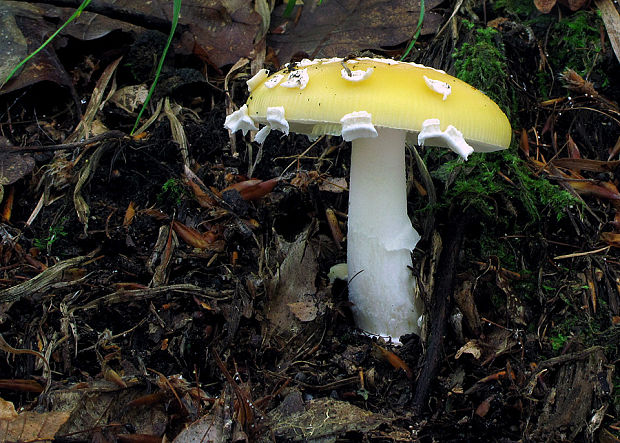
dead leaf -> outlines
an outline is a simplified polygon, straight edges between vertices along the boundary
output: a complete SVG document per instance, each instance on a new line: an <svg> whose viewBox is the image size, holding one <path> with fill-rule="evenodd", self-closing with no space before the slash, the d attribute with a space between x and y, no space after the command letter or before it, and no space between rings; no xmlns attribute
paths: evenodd
<svg viewBox="0 0 620 443"><path fill-rule="evenodd" d="M345 177L331 177L322 179L319 185L319 190L322 191L336 193L341 193L347 190L348 186L347 181Z"/></svg>
<svg viewBox="0 0 620 443"><path fill-rule="evenodd" d="M318 247L309 237L311 231L309 227L297 237L294 242L289 243L280 237L276 238L277 243L269 255L284 257L275 276L267 284L268 299L266 309L266 315L270 322L273 331L281 334L294 336L302 327L298 319L290 308L291 304L300 302L313 303L317 306L322 302L318 298L316 283L316 277L319 269L318 264Z"/></svg>
<svg viewBox="0 0 620 443"><path fill-rule="evenodd" d="M495 272L496 282L497 286L503 291L506 296L506 308L508 316L513 323L523 326L527 325L526 312L526 307L522 300L512 287L509 281L511 274L505 272L501 267L498 259L495 256L492 260L492 268Z"/></svg>
<svg viewBox="0 0 620 443"><path fill-rule="evenodd" d="M185 29L184 33L178 33L176 51L180 53L194 53L218 67L232 64L241 57L249 56L254 47L254 38L258 33L262 22L261 17L253 8L253 3L242 0L184 0L179 21L179 29ZM130 0L103 0L94 3L64 29L62 35L68 35L79 40L93 40L118 30L130 33L140 34L146 29L155 29L168 34L172 20L172 4L163 0L156 0L148 2L138 2ZM72 8L62 8L50 5L40 5L37 21L40 28L42 23L48 23L43 17L49 17L55 22L64 22L76 10ZM44 31L49 35L49 29Z"/></svg>
<svg viewBox="0 0 620 443"><path fill-rule="evenodd" d="M378 345L374 344L374 348L380 352L381 357L389 363L396 369L400 369L404 371L408 379L413 379L413 373L409 366L396 354Z"/></svg>
<svg viewBox="0 0 620 443"><path fill-rule="evenodd" d="M335 213L333 209L327 208L325 211L325 216L330 229L331 234L334 241L336 245L340 250L341 244L344 240L344 236L341 231L339 223Z"/></svg>
<svg viewBox="0 0 620 443"><path fill-rule="evenodd" d="M208 231L203 233L191 227L185 225L175 220L176 221L172 221L172 227L177 235L184 241L191 246L201 249L205 249L215 251L222 251L225 245L224 241L219 238L220 237L215 231Z"/></svg>
<svg viewBox="0 0 620 443"><path fill-rule="evenodd" d="M459 286L454 295L455 302L463 313L470 328L477 336L481 326L480 317L475 303L473 291L473 282L470 280L464 280Z"/></svg>
<svg viewBox="0 0 620 443"><path fill-rule="evenodd" d="M302 301L298 302L290 303L288 305L290 310L296 318L303 322L307 322L312 321L317 317L318 309L315 303L307 301Z"/></svg>
<svg viewBox="0 0 620 443"><path fill-rule="evenodd" d="M605 161L593 160L582 158L558 158L551 161L550 163L557 167L561 167L578 171L607 172L611 172L620 166L620 160L610 161Z"/></svg>
<svg viewBox="0 0 620 443"><path fill-rule="evenodd" d="M43 391L43 387L37 382L33 380L9 379L0 379L0 390L6 390L24 392L29 392L40 393Z"/></svg>
<svg viewBox="0 0 620 443"><path fill-rule="evenodd" d="M341 0L343 1L306 2L298 20L283 17L286 2L275 9L271 21L271 33L268 37L268 44L276 50L281 63L288 62L296 52L306 52L311 57L327 57L342 56L354 51L369 49L378 50L385 47L398 45L411 39L418 23L420 7L419 2L378 0ZM434 34L442 23L443 17L432 10L442 1L436 0L426 0L425 5L425 14L421 34L425 35Z"/></svg>
<svg viewBox="0 0 620 443"><path fill-rule="evenodd" d="M210 411L188 426L175 437L173 443L213 442L218 442L231 441L232 433L231 426L227 426L228 423L232 423L232 409L227 404L230 398L230 394L224 394L218 399L217 399Z"/></svg>
<svg viewBox="0 0 620 443"><path fill-rule="evenodd" d="M620 247L620 233L604 232L602 233L601 234L601 240L607 243L612 246L616 247Z"/></svg>
<svg viewBox="0 0 620 443"><path fill-rule="evenodd" d="M0 441L10 442L11 441L35 441L39 442L52 441L60 427L69 419L70 414L66 412L46 412L40 413L29 411L18 414L11 402L0 399Z"/></svg>
<svg viewBox="0 0 620 443"><path fill-rule="evenodd" d="M48 81L72 89L73 84L69 75L60 62L54 50L54 45L47 45L22 67L15 76L4 85L4 81L17 64L29 54L35 51L55 30L48 21L43 18L43 8L24 2L0 2L0 27L3 37L0 42L0 95L13 91L44 81Z"/></svg>
<svg viewBox="0 0 620 443"><path fill-rule="evenodd" d="M490 396L481 402L476 409L475 414L483 418L487 415L490 409L491 403L491 402L494 398L494 396Z"/></svg>
<svg viewBox="0 0 620 443"><path fill-rule="evenodd" d="M0 151L0 185L8 185L14 183L33 171L35 164L35 160L30 155L11 152L6 150L6 148Z"/></svg>
<svg viewBox="0 0 620 443"><path fill-rule="evenodd" d="M141 107L146 100L149 92L147 86L143 83L138 85L132 85L121 88L114 93L110 99L110 103L114 104L128 113L133 113L140 107Z"/></svg>
<svg viewBox="0 0 620 443"><path fill-rule="evenodd" d="M604 199L615 200L620 200L620 194L615 186L611 183L601 182L597 183L589 181L578 181L568 180L565 182L580 195L593 196Z"/></svg>
<svg viewBox="0 0 620 443"><path fill-rule="evenodd" d="M278 441L336 441L339 436L343 436L349 432L356 432L364 435L382 425L390 424L394 419L381 414L365 410L345 401L340 401L328 398L320 398L308 402L302 411L293 413L285 417L275 408L270 414L272 425L271 429Z"/></svg>
<svg viewBox="0 0 620 443"><path fill-rule="evenodd" d="M558 0L534 0L534 4L539 11L545 14L550 12L555 5ZM590 1L588 0L559 0L559 3L567 7L572 11L576 11L580 9Z"/></svg>
<svg viewBox="0 0 620 443"><path fill-rule="evenodd" d="M169 419L165 411L166 402L152 403L145 407L137 407L127 408L126 405L150 392L147 388L133 382L133 386L122 388L105 380L96 379L89 382L69 386L61 387L49 393L49 400L54 409L68 415L69 419L64 423L58 434L67 435L79 435L81 440L96 441L91 437L103 427L116 422L120 416L127 423L132 423L134 433L149 435L161 435Z"/></svg>
<svg viewBox="0 0 620 443"><path fill-rule="evenodd" d="M479 359L482 354L479 344L478 340L470 340L458 350L455 356L455 359L459 359L463 354L468 354L472 355L475 359Z"/></svg>
<svg viewBox="0 0 620 443"><path fill-rule="evenodd" d="M123 222L123 227L128 227L132 222L135 216L136 212L135 207L135 202L131 200L126 210Z"/></svg>
<svg viewBox="0 0 620 443"><path fill-rule="evenodd" d="M279 180L277 177L266 181L264 181L257 179L251 179L232 184L221 191L222 194L228 191L233 190L238 191L242 199L248 201L256 200L266 195L273 190Z"/></svg>

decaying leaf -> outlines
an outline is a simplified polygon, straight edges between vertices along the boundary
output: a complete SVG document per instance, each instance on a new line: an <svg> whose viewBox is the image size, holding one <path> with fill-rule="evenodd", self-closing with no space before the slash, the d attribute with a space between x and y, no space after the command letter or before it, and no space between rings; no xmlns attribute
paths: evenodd
<svg viewBox="0 0 620 443"><path fill-rule="evenodd" d="M491 402L494 398L494 396L490 396L481 402L476 409L475 414L480 417L485 417L488 413L490 409L491 403Z"/></svg>
<svg viewBox="0 0 620 443"><path fill-rule="evenodd" d="M539 0L534 0L534 4L539 11L546 14L550 12L559 0ZM560 0L558 2L567 7L572 11L576 11L580 9L590 1L588 0Z"/></svg>
<svg viewBox="0 0 620 443"><path fill-rule="evenodd" d="M596 415L596 410L607 403L610 390L609 380L613 371L613 366L607 365L607 361L602 348L595 347L573 354L567 354L541 362L538 366L549 368L549 373L544 377L548 384L545 388L545 398L541 399L543 404L542 412L538 419L537 425L533 426L528 437L534 441L551 441L561 439L568 441L575 441L577 436Z"/></svg>
<svg viewBox="0 0 620 443"><path fill-rule="evenodd" d="M180 432L173 441L173 443L186 443L203 441L208 442L232 441L232 427L227 425L232 421L232 413L233 409L228 405L230 393L223 393L215 402L211 410Z"/></svg>
<svg viewBox="0 0 620 443"><path fill-rule="evenodd" d="M459 358L464 354L468 354L472 355L475 359L479 359L481 357L482 353L478 340L470 340L458 350L455 356L455 360Z"/></svg>
<svg viewBox="0 0 620 443"><path fill-rule="evenodd" d="M5 79L18 63L40 46L54 30L48 21L43 19L43 10L40 5L36 6L25 2L0 2L0 27L1 31L0 46L0 95L5 94L44 81L48 81L72 89L73 85L69 75L60 62L54 50L53 45L48 45L35 56L8 82L4 84Z"/></svg>
<svg viewBox="0 0 620 443"><path fill-rule="evenodd" d="M373 348L380 352L381 357L393 366L394 368L403 370L409 380L413 379L413 372L407 364L397 355L393 352L375 344Z"/></svg>
<svg viewBox="0 0 620 443"><path fill-rule="evenodd" d="M468 325L473 332L477 334L481 325L480 317L475 303L473 291L473 282L470 280L464 280L459 286L454 296L455 301L463 314Z"/></svg>
<svg viewBox="0 0 620 443"><path fill-rule="evenodd" d="M615 171L620 165L620 160L610 161L603 161L580 158L558 158L551 161L554 166L571 169L575 171L609 172Z"/></svg>
<svg viewBox="0 0 620 443"><path fill-rule="evenodd" d="M110 99L110 102L129 113L135 112L145 102L148 95L148 87L144 84L137 85L131 85L120 89L115 92Z"/></svg>
<svg viewBox="0 0 620 443"><path fill-rule="evenodd" d="M565 182L580 195L593 196L600 198L612 200L620 200L620 193L616 187L616 186L608 182L601 182L597 183L590 181L571 181L573 180Z"/></svg>
<svg viewBox="0 0 620 443"><path fill-rule="evenodd" d="M378 0L344 0L342 1L306 2L298 20L282 17L286 4L279 5L274 11L271 22L271 33L268 37L268 44L278 52L278 58L281 63L287 63L294 54L301 51L306 53L312 58L341 56L350 52L367 49L378 49L403 43L411 39L419 21L420 6L418 2ZM426 0L425 5L425 14L421 34L426 35L436 32L442 22L442 16L432 10L441 2L437 0Z"/></svg>
<svg viewBox="0 0 620 443"><path fill-rule="evenodd" d="M266 195L273 190L279 180L277 177L266 181L264 181L257 179L252 179L246 180L232 184L221 191L222 194L233 189L238 192L243 200L249 201L256 200Z"/></svg>
<svg viewBox="0 0 620 443"><path fill-rule="evenodd" d="M346 178L342 177L329 177L322 179L319 185L319 190L327 192L341 193L347 190L348 186Z"/></svg>
<svg viewBox="0 0 620 443"><path fill-rule="evenodd" d="M191 227L185 225L175 220L172 223L172 227L177 235L188 244L199 249L205 249L217 251L222 251L225 245L225 241L220 239L220 235L214 231L201 232Z"/></svg>
<svg viewBox="0 0 620 443"><path fill-rule="evenodd" d="M252 3L242 0L184 0L179 21L179 28L186 30L180 37L181 44L176 50L180 52L192 52L204 58L218 67L234 63L241 57L249 55L253 48L253 43L261 24L261 17L254 9ZM64 33L80 40L94 40L117 30L136 33L155 28L164 33L168 32L172 19L173 5L163 0L144 2L138 2L130 0L105 0L96 2L96 6L84 12L65 29ZM44 6L45 15L58 17L61 22L67 19L75 9Z"/></svg>
<svg viewBox="0 0 620 443"><path fill-rule="evenodd" d="M330 441L336 441L338 437L343 436L348 432L367 433L382 425L390 424L394 419L378 413L374 413L360 408L348 402L335 400L328 398L321 398L307 402L303 411L293 413L286 417L280 417L277 410L272 411L271 416L273 425L272 430L276 437L285 441L321 442Z"/></svg>
<svg viewBox="0 0 620 443"><path fill-rule="evenodd" d="M35 162L34 160L30 155L10 152L3 150L0 153L0 185L8 185L14 183L34 170Z"/></svg>
<svg viewBox="0 0 620 443"><path fill-rule="evenodd" d="M0 398L0 441L9 442L16 441L35 441L39 442L52 441L60 428L69 418L71 414L64 412L46 412L40 413L28 411L17 414L12 403L4 400Z"/></svg>
<svg viewBox="0 0 620 443"><path fill-rule="evenodd" d="M315 303L308 301L302 301L298 302L290 303L288 305L290 310L296 318L303 322L311 321L315 319L318 313L318 308Z"/></svg>
<svg viewBox="0 0 620 443"><path fill-rule="evenodd" d="M169 417L165 411L165 402L148 404L148 407L137 407L127 408L126 405L150 392L145 388L136 385L125 388L119 387L114 383L104 380L92 380L88 383L84 383L55 390L50 393L50 402L53 406L55 412L64 414L68 417L58 434L67 435L80 435L81 439L93 440L90 438L104 426L117 422L122 418L126 422L132 423L135 433L150 435L162 435Z"/></svg>
<svg viewBox="0 0 620 443"><path fill-rule="evenodd" d="M132 222L136 214L135 203L134 201L130 201L130 202L125 212L124 218L123 221L123 227L128 227Z"/></svg>
<svg viewBox="0 0 620 443"><path fill-rule="evenodd" d="M300 321L291 308L291 303L295 308L303 305L294 305L301 302L312 304L318 307L321 303L318 299L317 289L315 283L318 270L318 247L309 237L309 230L305 230L290 244L281 238L277 239L276 251L272 254L285 256L279 267L277 274L267 283L268 298L266 314L275 332L290 335L296 334L302 327Z"/></svg>

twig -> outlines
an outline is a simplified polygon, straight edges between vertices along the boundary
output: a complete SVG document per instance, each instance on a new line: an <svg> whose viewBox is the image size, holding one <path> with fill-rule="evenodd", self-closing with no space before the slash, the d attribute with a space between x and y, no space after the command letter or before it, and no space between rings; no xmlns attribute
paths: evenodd
<svg viewBox="0 0 620 443"><path fill-rule="evenodd" d="M82 141L77 142L43 146L30 146L20 147L0 148L0 153L5 152L13 153L28 152L44 152L66 150L70 150L109 139L116 138L118 139L126 137L125 133L119 130L112 130L107 132Z"/></svg>

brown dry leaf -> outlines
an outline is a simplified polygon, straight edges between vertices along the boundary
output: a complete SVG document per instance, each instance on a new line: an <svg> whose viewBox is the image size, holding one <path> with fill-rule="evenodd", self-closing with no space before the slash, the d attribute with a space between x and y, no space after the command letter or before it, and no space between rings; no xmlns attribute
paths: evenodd
<svg viewBox="0 0 620 443"><path fill-rule="evenodd" d="M270 322L272 332L280 334L293 336L301 330L303 326L290 308L290 304L301 302L311 302L320 307L325 304L320 300L316 285L316 277L319 269L318 262L319 250L318 245L312 240L308 240L311 231L308 227L292 243L286 242L282 237L277 237L275 247L270 251L270 255L274 257L279 256L283 258L275 276L269 280L266 286L268 296L266 310L266 315Z"/></svg>
<svg viewBox="0 0 620 443"><path fill-rule="evenodd" d="M189 245L199 249L205 249L215 251L221 251L224 247L224 241L219 239L219 235L212 231L208 231L203 233L191 227L185 225L175 220L176 221L172 221L172 228L179 237Z"/></svg>
<svg viewBox="0 0 620 443"><path fill-rule="evenodd" d="M28 392L41 393L44 387L37 382L33 380L13 379L0 379L0 390L18 391L23 392Z"/></svg>
<svg viewBox="0 0 620 443"><path fill-rule="evenodd" d="M319 185L319 190L322 191L336 193L342 193L348 189L348 185L345 177L332 177L328 178L322 179Z"/></svg>
<svg viewBox="0 0 620 443"><path fill-rule="evenodd" d="M381 357L389 363L396 369L400 369L404 371L408 379L413 379L413 373L409 366L396 354L378 345L374 344L374 348L380 352Z"/></svg>
<svg viewBox="0 0 620 443"><path fill-rule="evenodd" d="M496 281L497 286L505 293L507 299L506 304L506 308L508 316L513 323L523 326L527 326L526 313L526 308L523 302L514 290L509 282L510 273L504 271L501 267L498 259L495 257L493 267L495 271Z"/></svg>
<svg viewBox="0 0 620 443"><path fill-rule="evenodd" d="M454 295L455 302L463 313L470 328L477 336L481 326L480 317L475 302L473 291L473 282L470 280L464 280L459 286Z"/></svg>
<svg viewBox="0 0 620 443"><path fill-rule="evenodd" d="M566 183L576 191L580 195L588 195L611 200L620 200L620 194L615 186L611 183L601 182L598 184L588 181L566 181Z"/></svg>
<svg viewBox="0 0 620 443"><path fill-rule="evenodd" d="M534 0L534 4L539 11L546 14L550 12L555 5L558 0ZM572 11L576 11L580 9L590 1L588 0L559 0L559 3L567 7Z"/></svg>
<svg viewBox="0 0 620 443"><path fill-rule="evenodd" d="M484 338L472 340L463 346L459 351L459 357L465 353L469 353L475 357L479 351L483 360L480 364L484 365L491 361L502 354L511 350L517 343L515 336L510 330L503 328L498 328L487 334Z"/></svg>
<svg viewBox="0 0 620 443"><path fill-rule="evenodd" d="M5 79L18 63L35 50L44 42L55 29L43 17L43 8L24 2L0 2L0 13L3 38L0 41L0 95L32 85L42 81L49 81L72 89L72 80L58 59L54 50L54 45L47 45L35 56L7 83L3 84Z"/></svg>
<svg viewBox="0 0 620 443"><path fill-rule="evenodd" d="M285 416L276 408L269 413L272 425L271 430L275 436L277 441L309 441L313 442L326 441L337 441L340 436L345 436L348 432L367 435L373 430L392 423L395 419L379 413L375 413L358 407L346 401L340 401L329 398L317 398L306 403L301 411Z"/></svg>
<svg viewBox="0 0 620 443"><path fill-rule="evenodd" d="M48 412L40 413L28 411L18 414L11 402L0 399L0 441L8 442L15 441L35 441L39 442L52 441L60 427L69 419L70 414L66 412Z"/></svg>
<svg viewBox="0 0 620 443"><path fill-rule="evenodd" d="M458 350L455 356L455 360L459 358L464 354L468 354L472 355L475 359L479 359L482 355L482 351L479 345L479 340L470 340Z"/></svg>
<svg viewBox="0 0 620 443"><path fill-rule="evenodd" d="M529 157L530 151L529 141L527 131L524 127L521 131L520 142L519 146L521 150L525 155L527 157Z"/></svg>
<svg viewBox="0 0 620 443"><path fill-rule="evenodd" d="M266 195L273 190L279 180L277 177L266 181L264 181L257 179L251 179L232 184L221 191L223 193L227 191L234 190L238 191L242 199L248 201L256 200Z"/></svg>
<svg viewBox="0 0 620 443"><path fill-rule="evenodd" d="M303 322L307 322L312 321L317 317L318 312L318 308L316 304L310 301L301 301L299 302L289 303L288 306L290 310L296 318Z"/></svg>
<svg viewBox="0 0 620 443"><path fill-rule="evenodd" d="M177 32L178 38L176 48L177 52L194 53L219 67L234 63L241 57L248 56L254 47L253 43L261 24L261 16L253 9L253 2L242 0L185 0L182 5ZM171 25L173 8L170 2L163 0L156 0L148 2L138 2L130 0L102 0L91 4L89 8L63 30L63 35L69 35L80 40L93 40L118 30L139 34L148 29L156 29L167 34ZM49 22L64 22L76 10L72 8L62 8L50 5L39 5L34 16L41 33L48 33L41 24L49 21L43 18L50 18ZM22 32L30 39L30 32L25 32L22 26ZM0 4L22 2L0 2Z"/></svg>
<svg viewBox="0 0 620 443"><path fill-rule="evenodd" d="M234 422L231 415L232 409L228 404L230 397L230 393L226 394L226 389L222 395L215 403L209 412L188 426L181 432L176 437L173 441L173 443L214 442L232 441L232 427L227 424Z"/></svg>
<svg viewBox="0 0 620 443"><path fill-rule="evenodd" d="M271 23L271 33L268 37L268 44L276 50L280 63L288 62L295 53L305 52L311 57L327 57L342 56L354 51L368 49L373 50L401 44L411 39L418 23L420 7L419 3L402 0L342 0L340 1L310 2L306 2L296 23L294 17L286 18L282 16L286 5L282 4L273 11ZM426 0L425 5L425 12L421 35L435 34L443 20L442 16L432 10L442 1L438 0Z"/></svg>
<svg viewBox="0 0 620 443"><path fill-rule="evenodd" d="M612 246L616 247L620 247L620 233L604 232L602 233L601 234L601 240L607 243Z"/></svg>
<svg viewBox="0 0 620 443"><path fill-rule="evenodd" d="M483 418L487 415L490 409L491 403L492 399L493 400L494 396L490 396L481 402L476 409L475 414Z"/></svg>
<svg viewBox="0 0 620 443"><path fill-rule="evenodd" d="M135 216L136 212L135 207L135 202L131 200L126 210L123 222L123 227L128 227L132 222Z"/></svg>
<svg viewBox="0 0 620 443"><path fill-rule="evenodd" d="M57 413L64 413L70 417L58 432L63 435L79 435L81 440L90 441L97 441L92 438L97 432L111 424L122 422L132 424L136 434L161 435L169 419L165 411L165 402L148 404L148 407L140 407L126 408L129 403L143 396L149 392L145 387L137 385L135 381L127 388L121 388L116 385L105 380L97 379L89 382L59 388L49 393L49 401Z"/></svg>
<svg viewBox="0 0 620 443"><path fill-rule="evenodd" d="M610 161L605 161L593 160L582 158L558 158L551 161L550 163L557 167L561 167L577 171L607 172L611 172L620 166L620 160Z"/></svg>
<svg viewBox="0 0 620 443"><path fill-rule="evenodd" d="M8 185L14 183L28 174L34 169L35 161L30 155L11 152L7 152L5 149L0 152L0 185Z"/></svg>

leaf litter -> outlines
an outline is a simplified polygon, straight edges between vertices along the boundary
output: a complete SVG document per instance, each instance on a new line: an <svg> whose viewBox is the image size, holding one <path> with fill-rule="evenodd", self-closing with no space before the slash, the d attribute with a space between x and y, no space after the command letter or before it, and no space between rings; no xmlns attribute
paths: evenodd
<svg viewBox="0 0 620 443"><path fill-rule="evenodd" d="M306 2L285 19L282 4L215 2L185 2L175 46L140 132L130 137L140 93L147 89L170 20L168 4L97 3L1 91L1 182L5 187L0 230L0 328L9 364L0 366L4 402L3 440L46 439L129 441L264 441L272 439L301 441L455 439L568 440L618 438L617 367L620 317L617 249L620 244L618 161L619 131L617 63L603 29L614 18L611 9L579 2L534 2L528 11L488 5L484 8L428 2L414 60L454 73L450 55L455 47L480 44L488 32L506 55L514 127L520 150L494 163L458 165L442 176L441 154L420 151L428 169L411 167L410 214L417 226L429 226L413 263L429 304L441 275L441 242L447 221L460 207L449 197L461 180L473 177L466 190L489 184L477 199L462 193L460 198L479 212L477 228L467 234L455 273L454 306L443 320L448 326L424 408L412 413L426 344L422 338L404 337L400 348L355 331L344 280L332 278L329 270L346 262L346 199L349 147L337 138L325 137L311 144L303 137L270 135L260 149L241 136L232 138L222 126L226 110L245 100L245 81L264 65L285 63L299 54L343 56L360 49L398 57L403 52L421 14L417 6L366 2ZM3 4L4 43L11 41L16 52L4 50L0 73L36 46L72 11L50 5ZM587 35L604 48L585 66L559 59L548 48L563 20L595 15L597 6L605 19ZM435 33L450 24L461 31ZM54 99L42 100L42 91L54 91ZM536 213L523 202L536 200Z"/></svg>

